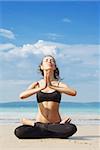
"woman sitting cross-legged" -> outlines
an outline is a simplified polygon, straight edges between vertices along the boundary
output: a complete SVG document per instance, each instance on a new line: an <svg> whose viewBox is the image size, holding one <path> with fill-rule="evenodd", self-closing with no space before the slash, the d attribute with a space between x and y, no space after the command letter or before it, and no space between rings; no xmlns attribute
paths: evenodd
<svg viewBox="0 0 100 150"><path fill-rule="evenodd" d="M24 118L21 121L22 125L16 128L14 132L17 137L21 139L25 139L44 138L67 138L71 136L77 131L77 127L74 124L70 123L71 119L67 117L63 119L61 119L61 117L59 113L59 105L61 101L61 97L63 93L72 96L76 96L76 91L68 86L66 84L59 81L59 70L56 64L55 58L49 55L44 57L39 67L43 78L42 80L35 82L30 85L27 90L26 90L20 94L20 98L23 99L27 98L35 94L36 94L38 105L38 111L36 119L36 121Z"/></svg>

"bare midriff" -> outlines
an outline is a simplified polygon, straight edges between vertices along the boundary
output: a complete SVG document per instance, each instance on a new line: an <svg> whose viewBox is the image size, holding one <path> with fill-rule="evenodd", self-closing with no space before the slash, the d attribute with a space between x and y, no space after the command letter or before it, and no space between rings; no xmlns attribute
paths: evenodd
<svg viewBox="0 0 100 150"><path fill-rule="evenodd" d="M61 118L59 112L59 103L51 101L47 102L46 100L45 102L39 103L38 112L36 119L36 122L47 123L57 123L61 121Z"/></svg>

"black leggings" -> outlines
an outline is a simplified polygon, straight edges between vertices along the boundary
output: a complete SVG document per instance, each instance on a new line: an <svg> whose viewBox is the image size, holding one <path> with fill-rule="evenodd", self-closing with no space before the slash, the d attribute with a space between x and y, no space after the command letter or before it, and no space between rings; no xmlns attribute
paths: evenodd
<svg viewBox="0 0 100 150"><path fill-rule="evenodd" d="M77 130L76 126L74 124L68 123L63 124L55 123L44 123L37 122L34 126L24 125L17 127L14 132L16 136L20 139L28 139L43 138L68 138L68 137L73 135Z"/></svg>

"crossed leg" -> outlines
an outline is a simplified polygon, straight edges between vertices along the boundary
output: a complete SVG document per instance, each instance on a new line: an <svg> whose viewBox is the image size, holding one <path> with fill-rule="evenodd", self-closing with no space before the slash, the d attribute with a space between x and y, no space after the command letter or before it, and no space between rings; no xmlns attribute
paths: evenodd
<svg viewBox="0 0 100 150"><path fill-rule="evenodd" d="M35 122L35 121L30 119L24 118L23 119L22 117L21 122L23 125L27 125L34 126ZM62 120L61 120L60 124L70 123L71 122L71 118L67 117L66 117Z"/></svg>
<svg viewBox="0 0 100 150"><path fill-rule="evenodd" d="M30 119L24 118L23 119L22 117L21 122L23 125L27 125L34 126L35 122L35 121Z"/></svg>

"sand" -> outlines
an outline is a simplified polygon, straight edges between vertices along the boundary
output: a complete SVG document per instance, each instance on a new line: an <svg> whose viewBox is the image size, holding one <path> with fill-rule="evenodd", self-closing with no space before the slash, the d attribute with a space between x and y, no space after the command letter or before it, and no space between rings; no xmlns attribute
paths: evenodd
<svg viewBox="0 0 100 150"><path fill-rule="evenodd" d="M87 125L81 126L83 125L77 126L78 130L76 134L75 134L71 137L68 139L51 139L53 138L45 139L19 139L16 137L15 136L13 132L17 125L0 125L0 150L99 150L100 148L100 127L97 125Z"/></svg>

